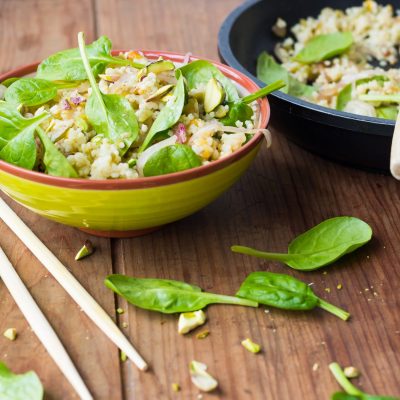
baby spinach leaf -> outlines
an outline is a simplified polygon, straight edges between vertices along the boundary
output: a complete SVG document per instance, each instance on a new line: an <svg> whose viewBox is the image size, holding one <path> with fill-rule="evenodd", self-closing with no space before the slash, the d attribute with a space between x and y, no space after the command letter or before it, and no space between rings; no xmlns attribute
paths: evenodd
<svg viewBox="0 0 400 400"><path fill-rule="evenodd" d="M236 295L236 296L256 301L261 304L267 305L282 309L291 310L309 310L318 306L344 320L348 319L350 314L343 310L317 297L313 292L309 285L288 275L268 272L253 272L247 276Z"/></svg>
<svg viewBox="0 0 400 400"><path fill-rule="evenodd" d="M338 363L334 362L329 365L330 370L339 384L345 391L347 393L336 393L332 396L331 400L351 400L355 399L364 400L400 400L399 396L398 397L375 395L366 394L353 385L345 375L344 372Z"/></svg>
<svg viewBox="0 0 400 400"><path fill-rule="evenodd" d="M31 169L35 166L37 154L34 132L41 122L50 117L46 112L40 115L29 119L23 118L18 111L12 109L9 104L0 104L0 159L23 168ZM1 127L5 127L3 132Z"/></svg>
<svg viewBox="0 0 400 400"><path fill-rule="evenodd" d="M44 394L42 385L38 377L35 372L31 371L18 375L12 373L4 363L0 362L0 398L3 400L42 400Z"/></svg>
<svg viewBox="0 0 400 400"><path fill-rule="evenodd" d="M353 251L367 243L372 238L372 231L369 225L357 218L351 217L337 217L326 220L294 239L289 245L287 254L277 253L269 253L242 246L232 246L232 251L271 260L280 261L295 269L307 271L314 270L331 263L335 261L342 256Z"/></svg>
<svg viewBox="0 0 400 400"><path fill-rule="evenodd" d="M123 154L128 150L137 137L139 132L139 128L135 113L128 100L116 94L106 95L101 93L99 89L89 63L86 52L83 33L81 31L78 36L79 47L81 54L84 67L92 89L92 92L86 104L85 110L89 121L98 134L102 134L115 142L123 141L125 146L121 152Z"/></svg>
<svg viewBox="0 0 400 400"><path fill-rule="evenodd" d="M226 116L219 121L226 126L235 126L236 122L239 121L244 122L251 119L253 115L253 111L251 107L245 103L239 101L235 103L228 103L229 110Z"/></svg>
<svg viewBox="0 0 400 400"><path fill-rule="evenodd" d="M46 168L46 173L53 176L58 176L72 178L77 178L78 176L75 170L71 165L63 154L59 151L55 145L50 139L46 133L39 127L37 129L37 133L43 145L44 149L43 163Z"/></svg>
<svg viewBox="0 0 400 400"><path fill-rule="evenodd" d="M360 398L360 397L347 394L348 393L341 392L337 392L332 395L331 400L359 400Z"/></svg>
<svg viewBox="0 0 400 400"><path fill-rule="evenodd" d="M0 152L0 159L20 167L32 170L35 165L37 156L37 152L34 134L35 130L35 126L31 125L23 130L16 136L5 145Z"/></svg>
<svg viewBox="0 0 400 400"><path fill-rule="evenodd" d="M172 97L160 112L155 120L152 125L144 141L139 149L139 153L145 150L152 142L155 137L159 134L169 129L177 123L182 113L185 102L185 85L184 80L182 75L180 75L177 82L176 86L172 94Z"/></svg>
<svg viewBox="0 0 400 400"><path fill-rule="evenodd" d="M66 82L52 82L44 79L30 78L21 78L10 85L5 93L5 101L18 105L22 104L26 106L35 106L43 104L55 98L59 89L68 88L76 86L76 83Z"/></svg>
<svg viewBox="0 0 400 400"><path fill-rule="evenodd" d="M134 305L141 308L169 314L174 313L187 312L200 310L210 304L219 303L240 305L254 307L258 307L257 303L252 301L235 297L216 294L206 292L202 292L200 287L188 284L183 282L172 280L140 278L135 278L122 275L109 275L105 281L105 285L119 295L123 297L129 302Z"/></svg>
<svg viewBox="0 0 400 400"><path fill-rule="evenodd" d="M74 48L55 53L43 61L42 61L37 70L37 78L55 81L59 80L72 81L87 80L86 70L82 62L79 48ZM133 61L117 57L111 56L111 49L112 45L110 40L106 36L102 36L91 44L86 46L86 50L90 66L91 66L94 76L104 72L106 66L110 64L115 65L131 65L136 68L143 68L144 65L132 62Z"/></svg>
<svg viewBox="0 0 400 400"><path fill-rule="evenodd" d="M253 93L246 96L234 102L228 102L229 109L228 113L225 117L220 120L225 126L235 126L236 122L239 121L244 122L251 119L253 115L253 109L247 104L249 104L258 99L264 97L272 92L281 88L286 85L283 80L278 80Z"/></svg>
<svg viewBox="0 0 400 400"><path fill-rule="evenodd" d="M198 155L194 152L190 146L183 144L176 144L161 149L150 157L146 163L143 170L144 176L154 176L172 173L189 169L199 166L202 164Z"/></svg>
<svg viewBox="0 0 400 400"><path fill-rule="evenodd" d="M337 98L336 109L340 110L344 110L348 102L352 100L352 94L353 86L355 85L356 87L362 84L364 84L373 81L377 81L382 87L384 82L388 80L388 78L384 76L380 75L375 76L367 78L364 78L357 80L353 83L351 83L343 87L343 88L339 93Z"/></svg>
<svg viewBox="0 0 400 400"><path fill-rule="evenodd" d="M286 85L280 89L284 93L297 97L310 97L315 90L312 86L307 85L299 81L295 78L282 66L276 62L272 56L265 52L262 52L259 56L257 62L257 78L267 84L270 84L278 80L284 81Z"/></svg>
<svg viewBox="0 0 400 400"><path fill-rule="evenodd" d="M307 64L315 63L323 61L342 54L348 50L353 43L353 37L351 32L338 32L334 33L318 35L309 40L304 47L293 59L296 61Z"/></svg>
<svg viewBox="0 0 400 400"><path fill-rule="evenodd" d="M22 78L16 77L12 77L10 78L9 78L1 82L1 85L8 87L13 83Z"/></svg>
<svg viewBox="0 0 400 400"><path fill-rule="evenodd" d="M399 111L399 107L397 106L381 106L376 108L377 117L380 118L391 120L395 120L397 119L397 115Z"/></svg>
<svg viewBox="0 0 400 400"><path fill-rule="evenodd" d="M18 134L18 132L34 123L36 120L41 118L41 116L32 118L24 118L18 110L16 106L8 103L4 101L0 101L0 150L13 138Z"/></svg>
<svg viewBox="0 0 400 400"><path fill-rule="evenodd" d="M224 89L227 97L227 101L234 101L239 99L239 95L236 87L232 81L228 78L215 66L211 63L205 60L197 60L192 62L191 62L180 68L176 71L180 71L186 80L189 90L197 88L201 85L205 85L209 82L211 78L215 78L219 82L220 82Z"/></svg>

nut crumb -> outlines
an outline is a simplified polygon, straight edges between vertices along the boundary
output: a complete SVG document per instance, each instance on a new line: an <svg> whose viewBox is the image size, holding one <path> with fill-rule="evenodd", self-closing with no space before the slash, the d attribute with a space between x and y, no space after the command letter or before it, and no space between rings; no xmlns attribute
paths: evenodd
<svg viewBox="0 0 400 400"><path fill-rule="evenodd" d="M172 383L172 385L171 386L173 391L175 392L179 392L181 389L179 384L177 383Z"/></svg>
<svg viewBox="0 0 400 400"><path fill-rule="evenodd" d="M319 366L319 364L318 363L314 363L312 369L314 372L318 370Z"/></svg>
<svg viewBox="0 0 400 400"><path fill-rule="evenodd" d="M201 332L196 335L196 339L200 339L198 340L204 339L210 335L210 331L208 330L206 330Z"/></svg>
<svg viewBox="0 0 400 400"><path fill-rule="evenodd" d="M358 369L352 366L349 366L344 368L344 375L348 378L356 378L360 376L360 373Z"/></svg>
<svg viewBox="0 0 400 400"><path fill-rule="evenodd" d="M15 328L8 328L3 334L3 336L10 340L10 341L14 341L17 337L17 332Z"/></svg>

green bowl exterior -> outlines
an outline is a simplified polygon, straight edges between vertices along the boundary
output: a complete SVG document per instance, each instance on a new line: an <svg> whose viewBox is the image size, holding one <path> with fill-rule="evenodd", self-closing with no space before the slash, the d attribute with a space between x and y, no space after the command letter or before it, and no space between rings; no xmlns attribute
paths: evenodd
<svg viewBox="0 0 400 400"><path fill-rule="evenodd" d="M178 220L199 210L214 200L230 187L247 169L255 157L260 147L260 142L256 147L241 158L223 168L209 174L177 183L146 188L121 190L88 190L49 185L19 177L0 170L0 188L12 198L29 209L49 219L74 227L105 231L120 231L145 229L162 225Z"/></svg>

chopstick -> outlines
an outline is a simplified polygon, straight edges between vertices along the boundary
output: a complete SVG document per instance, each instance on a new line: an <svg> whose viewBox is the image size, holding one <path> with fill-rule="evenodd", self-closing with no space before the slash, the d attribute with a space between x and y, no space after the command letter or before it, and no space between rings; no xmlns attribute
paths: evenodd
<svg viewBox="0 0 400 400"><path fill-rule="evenodd" d="M71 360L68 354L51 326L20 278L0 246L0 276L9 291L34 332L42 343L50 355L76 391L82 400L92 400L93 398Z"/></svg>
<svg viewBox="0 0 400 400"><path fill-rule="evenodd" d="M400 111L397 116L397 118L393 135L391 148L390 163L390 169L392 174L396 179L400 180Z"/></svg>
<svg viewBox="0 0 400 400"><path fill-rule="evenodd" d="M115 343L140 370L147 371L148 365L120 330L109 316L99 305L67 269L39 239L5 202L0 197L0 217L30 250L70 295L81 308L104 333L108 336L111 341Z"/></svg>

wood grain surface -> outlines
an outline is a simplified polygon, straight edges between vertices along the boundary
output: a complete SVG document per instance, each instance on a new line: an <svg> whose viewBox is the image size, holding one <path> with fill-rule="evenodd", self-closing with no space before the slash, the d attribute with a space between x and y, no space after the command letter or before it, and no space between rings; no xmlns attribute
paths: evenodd
<svg viewBox="0 0 400 400"><path fill-rule="evenodd" d="M338 387L328 370L328 364L333 361L358 367L363 373L356 383L367 392L400 396L400 212L400 184L391 178L346 168L312 155L287 142L278 132L273 132L274 143L270 150L263 148L254 164L238 184L211 205L194 215L150 235L134 239L91 239L98 249L94 255L80 262L74 262L74 255L88 236L80 231L45 220L5 198L10 205L115 319L133 342L152 367L148 373L139 372L129 361L121 364L117 350L91 322L9 229L0 221L0 243L65 345L96 399L112 400L127 399L197 399L199 392L190 382L188 364L193 359L206 363L219 382L219 389L211 394L204 394L202 399L279 400L327 400ZM76 45L76 32L83 29L90 40L102 34L110 35L115 47L172 50L217 59L217 33L222 20L241 0L0 0L0 72L40 59L57 50ZM112 272L145 277L181 279L219 293L234 294L248 272L266 270L291 274L313 284L316 294L352 312L351 321L344 322L321 310L306 313L224 306L210 306L207 312L210 337L198 341L193 333L183 337L177 334L177 318L134 308L112 294L103 284L104 277ZM364 248L323 270L311 273L298 273L282 265L231 253L230 245L241 244L283 252L293 237L324 219L339 215L357 216L370 223L374 231L374 240ZM44 384L47 399L71 399L78 398L30 329L4 286L0 282L0 333L9 327L17 327L18 337L14 343L0 336L0 358L17 372L35 369ZM263 351L256 356L248 352L239 344L247 336L262 345ZM182 390L178 393L172 392L171 383L179 383ZM120 316L114 310L120 306L127 311Z"/></svg>

